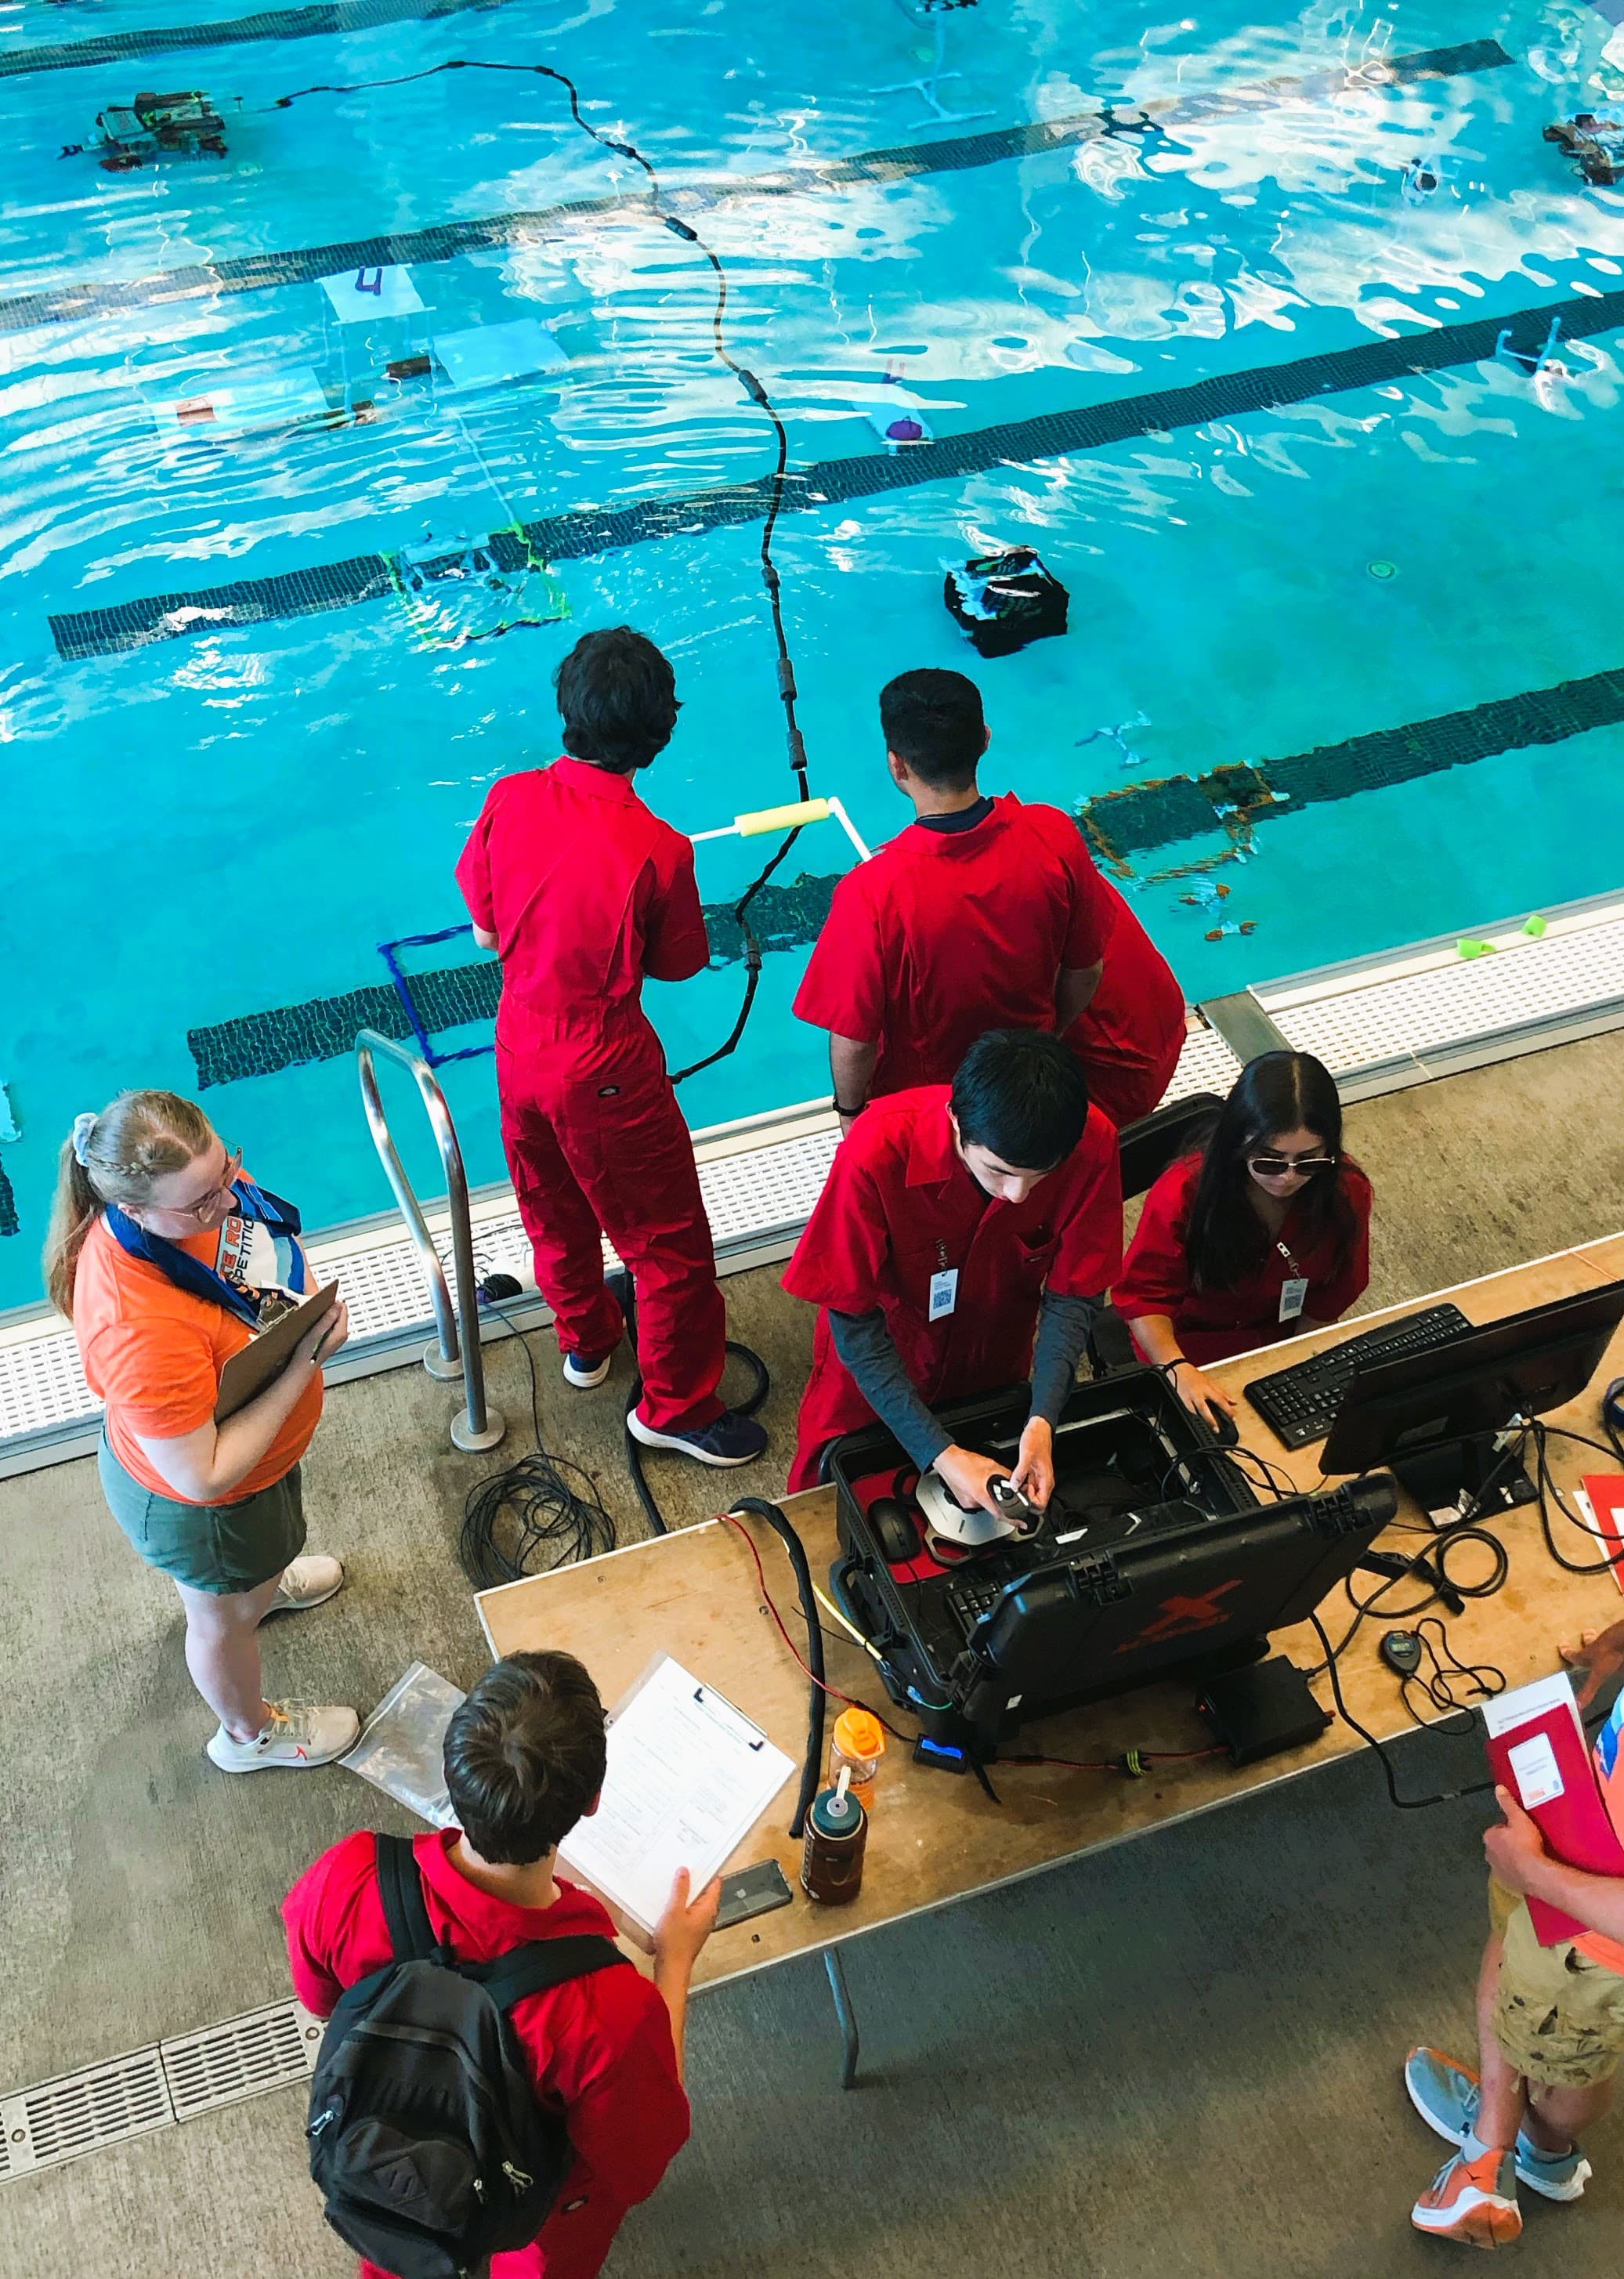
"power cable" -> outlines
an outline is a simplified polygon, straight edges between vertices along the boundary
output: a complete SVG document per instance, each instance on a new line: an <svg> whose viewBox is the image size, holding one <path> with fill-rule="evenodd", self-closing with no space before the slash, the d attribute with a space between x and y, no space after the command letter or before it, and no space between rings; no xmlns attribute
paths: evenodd
<svg viewBox="0 0 1624 2279"><path fill-rule="evenodd" d="M517 1338L528 1364L534 1451L476 1485L466 1496L459 1541L459 1556L463 1570L477 1589L488 1588L600 1554L616 1546L617 1528L592 1477L582 1468L546 1450L543 1441L535 1361L525 1335L502 1308L502 1298L518 1294L518 1285L507 1276L491 1276L480 1286L479 1296L503 1319L509 1338ZM537 1554L552 1553L537 1565Z"/></svg>

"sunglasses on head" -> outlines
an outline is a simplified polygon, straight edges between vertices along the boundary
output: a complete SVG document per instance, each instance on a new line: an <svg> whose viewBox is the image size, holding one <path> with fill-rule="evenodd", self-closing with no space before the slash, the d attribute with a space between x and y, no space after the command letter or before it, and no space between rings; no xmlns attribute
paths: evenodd
<svg viewBox="0 0 1624 2279"><path fill-rule="evenodd" d="M1307 1176L1335 1169L1338 1160L1336 1155L1325 1153L1293 1157L1265 1152L1249 1155L1246 1159L1249 1170L1255 1175L1264 1178L1275 1178L1294 1173Z"/></svg>

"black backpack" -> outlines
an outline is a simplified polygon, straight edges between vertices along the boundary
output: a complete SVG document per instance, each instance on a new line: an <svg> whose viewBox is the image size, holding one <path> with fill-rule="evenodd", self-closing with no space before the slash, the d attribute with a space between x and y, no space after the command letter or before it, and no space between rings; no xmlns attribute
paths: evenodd
<svg viewBox="0 0 1624 2279"><path fill-rule="evenodd" d="M376 1838L379 1884L395 1959L345 1991L328 2023L312 2081L308 2132L312 2176L325 2195L326 2220L347 2244L400 2279L456 2279L485 2272L493 2253L521 2248L534 2240L553 2207L573 2157L564 2120L540 2105L509 2014L525 1997L627 1960L606 1937L578 1936L525 1944L489 1964L460 1963L433 1938L410 1841L380 1834Z"/></svg>

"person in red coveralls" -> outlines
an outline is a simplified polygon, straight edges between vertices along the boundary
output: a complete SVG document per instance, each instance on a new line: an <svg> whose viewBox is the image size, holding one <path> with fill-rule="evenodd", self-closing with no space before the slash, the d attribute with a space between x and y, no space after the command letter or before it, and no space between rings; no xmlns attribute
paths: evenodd
<svg viewBox="0 0 1624 2279"><path fill-rule="evenodd" d="M614 1938L616 1926L596 1899L555 1876L555 1846L581 1817L595 1809L606 1768L606 1719L594 1684L578 1661L559 1651L512 1654L488 1670L450 1718L445 1742L444 1774L459 1826L417 1835L412 1845L432 1930L458 1961L491 1961L531 1941L588 1935ZM490 2279L594 2279L628 2208L650 2196L690 2133L690 2110L683 2083L684 2027L693 1968L716 1918L720 1880L690 1901L686 1870L678 1871L665 1913L653 1936L653 1984L630 1967L599 1971L520 2000L511 2013L512 2028L530 2065L538 2099L563 2113L575 2158L550 2216L530 2248L494 2257ZM291 1889L283 1907L293 1983L299 1999L316 2016L330 2015L346 1989L390 1961L393 1951L378 1884L374 1835L361 1830L330 1848ZM363 2260L361 2279L389 2279L379 2267Z"/></svg>
<svg viewBox="0 0 1624 2279"><path fill-rule="evenodd" d="M1200 1365L1333 1323L1360 1296L1369 1280L1368 1232L1373 1192L1362 1170L1342 1153L1342 1110L1334 1078L1310 1054L1286 1051L1260 1055L1244 1068L1201 1150L1173 1163L1151 1187L1112 1301L1145 1359L1165 1369L1187 1408L1216 1419L1234 1412L1235 1400L1203 1373Z"/></svg>
<svg viewBox="0 0 1624 2279"><path fill-rule="evenodd" d="M635 1285L643 1395L627 1422L638 1440L717 1466L744 1465L764 1453L767 1435L754 1419L726 1409L717 1390L724 1363L724 1309L689 1132L678 1109L659 1040L640 1001L644 977L678 982L702 971L710 956L689 841L645 807L632 780L670 741L678 709L671 665L647 639L624 625L585 635L555 676L566 754L550 765L497 780L456 867L479 944L500 952L505 971L495 1038L503 1142L541 1293L555 1314L566 1383L580 1390L603 1383L625 1322L603 1278L601 1238L607 1233Z"/></svg>
<svg viewBox="0 0 1624 2279"><path fill-rule="evenodd" d="M1121 896L1097 874L1076 822L1056 808L980 794L977 767L990 741L976 685L959 672L924 669L900 675L881 691L880 713L891 777L915 808L915 821L840 881L794 1002L799 1017L828 1032L835 1108L846 1130L869 1098L951 1078L975 1038L993 1028L1054 1028L1084 1063L1092 1101L1119 1125L1154 1109L1170 1081L1185 1032L1183 991Z"/></svg>
<svg viewBox="0 0 1624 2279"><path fill-rule="evenodd" d="M1037 1506L1046 1506L1053 1489L1053 1433L1098 1305L1121 1261L1122 1209L1116 1132L1090 1101L1080 1064L1051 1032L992 1031L972 1044L949 1086L918 1086L874 1101L838 1149L827 1183L783 1278L787 1293L819 1305L812 1371L801 1404L791 1490L816 1485L829 1443L879 1418L922 1470L932 1464L961 1505L997 1509L989 1485L1008 1469L953 1441L931 1406L1030 1378L1032 1403L1012 1480Z"/></svg>

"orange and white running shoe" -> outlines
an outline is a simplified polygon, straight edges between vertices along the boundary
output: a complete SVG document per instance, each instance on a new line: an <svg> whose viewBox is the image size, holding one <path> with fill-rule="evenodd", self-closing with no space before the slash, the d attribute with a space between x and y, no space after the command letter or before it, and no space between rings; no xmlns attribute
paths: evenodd
<svg viewBox="0 0 1624 2279"><path fill-rule="evenodd" d="M1459 2152L1452 2157L1413 2206L1412 2222L1421 2231L1479 2248L1494 2249L1509 2244L1521 2235L1522 2221L1517 2200L1513 2158L1512 2150L1483 2146L1469 2135Z"/></svg>

